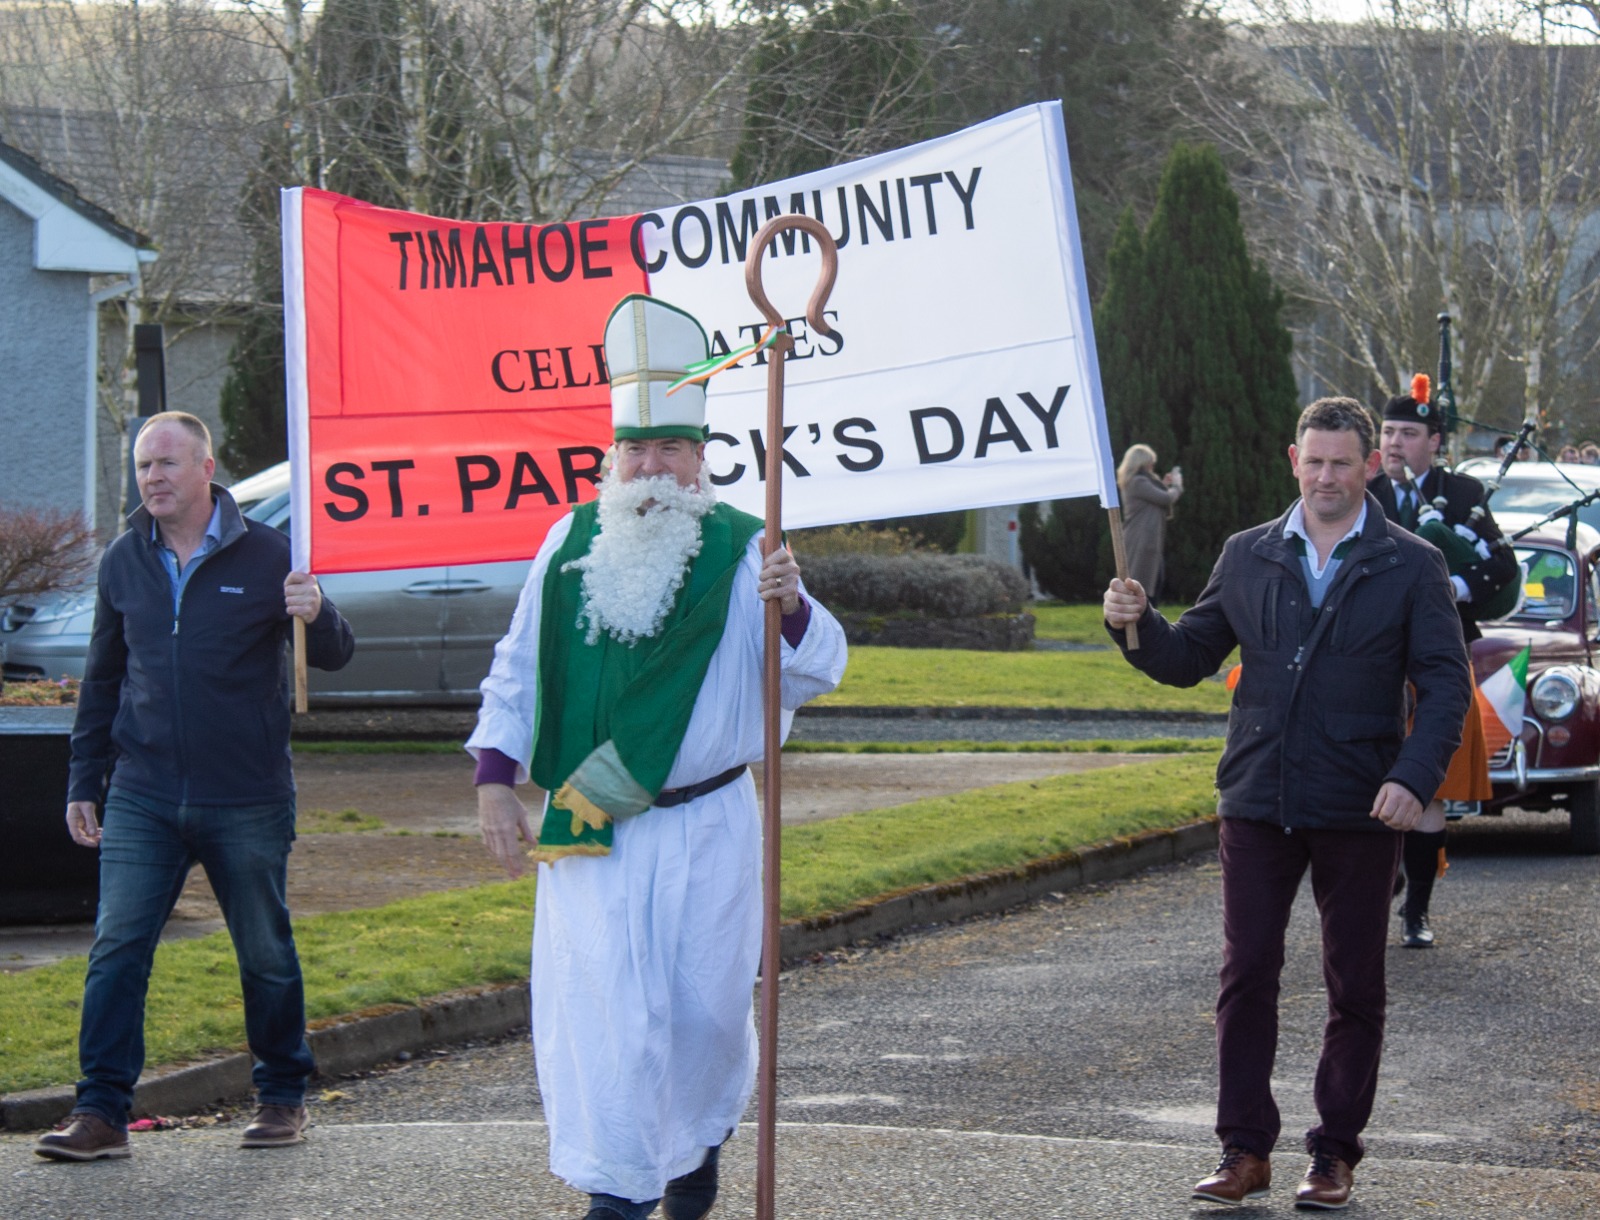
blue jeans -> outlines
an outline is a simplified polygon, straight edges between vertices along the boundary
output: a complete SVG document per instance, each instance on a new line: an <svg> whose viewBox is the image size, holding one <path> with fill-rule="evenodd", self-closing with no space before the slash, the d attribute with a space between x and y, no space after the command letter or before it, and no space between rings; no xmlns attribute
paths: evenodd
<svg viewBox="0 0 1600 1220"><path fill-rule="evenodd" d="M294 800L254 806L186 806L151 799L113 786L106 802L100 851L100 902L84 991L79 1044L81 1078L77 1087L77 1106L121 1128L127 1123L144 1058L144 1010L153 957L162 930L196 861L203 866L228 926L239 964L248 1044L254 1057L253 1079L261 1104L299 1106L315 1064L305 1037L304 990L286 903L286 864L294 833Z"/></svg>

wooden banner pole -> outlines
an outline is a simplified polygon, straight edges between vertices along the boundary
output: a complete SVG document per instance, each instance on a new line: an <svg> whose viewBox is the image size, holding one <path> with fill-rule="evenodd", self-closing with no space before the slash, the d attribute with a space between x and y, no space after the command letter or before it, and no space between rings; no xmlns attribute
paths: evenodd
<svg viewBox="0 0 1600 1220"><path fill-rule="evenodd" d="M775 1154L778 979L780 965L781 829L781 604L777 598L766 602L764 653L763 893L764 911L761 969L756 1220L772 1220L775 1215ZM761 258L780 232L797 228L818 242L823 268L805 314L811 329L828 336L833 333L822 314L837 272L837 246L826 228L814 219L791 213L769 220L754 237L745 265L746 289L770 326L781 327L785 319L771 304L761 282ZM781 545L781 498L783 471L783 415L784 361L794 342L785 332L769 347L766 435L766 499L764 556Z"/></svg>
<svg viewBox="0 0 1600 1220"><path fill-rule="evenodd" d="M1119 579L1128 580L1128 575L1122 517L1119 507L1112 507L1108 511L1116 574ZM1124 630L1128 650L1138 650L1140 646L1136 624L1131 624Z"/></svg>
<svg viewBox="0 0 1600 1220"><path fill-rule="evenodd" d="M298 616L293 616L293 660L295 689L294 710L298 715L308 711L307 693L306 625L303 619Z"/></svg>

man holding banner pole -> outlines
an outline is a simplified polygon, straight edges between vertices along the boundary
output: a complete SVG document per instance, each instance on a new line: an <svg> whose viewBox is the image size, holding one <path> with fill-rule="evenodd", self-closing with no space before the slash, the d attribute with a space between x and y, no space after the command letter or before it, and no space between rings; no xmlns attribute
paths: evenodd
<svg viewBox="0 0 1600 1220"><path fill-rule="evenodd" d="M1173 625L1150 607L1138 581L1113 580L1104 597L1105 619L1115 638L1137 623L1144 646L1127 660L1160 682L1189 687L1212 675L1236 646L1243 663L1217 774L1224 947L1216 1014L1219 1084L1216 1131L1224 1150L1216 1170L1193 1187L1195 1199L1235 1206L1266 1196L1281 1119L1272 1089L1286 925L1302 879L1309 869L1320 922L1328 1014L1313 1095L1320 1121L1305 1135L1311 1164L1295 1195L1297 1208L1336 1209L1347 1206L1375 1096L1386 1009L1384 973L1388 909L1403 833L1417 827L1460 739L1472 683L1446 567L1436 548L1389 524L1365 485L1380 465L1371 417L1354 399L1317 400L1303 412L1288 455L1302 495L1281 518L1230 537L1197 604ZM1412 730L1406 734L1406 681L1418 689Z"/></svg>
<svg viewBox="0 0 1600 1220"><path fill-rule="evenodd" d="M847 656L841 628L825 609L804 595L798 567L784 547L761 559L762 522L718 502L703 470L705 389L689 383L667 391L707 358L709 344L696 319L658 300L636 295L623 299L605 326L616 447L599 496L552 527L532 567L510 631L498 646L468 750L476 756L480 821L485 844L512 876L521 874L525 849L539 864L532 985L533 1038L554 1173L589 1196L588 1220L636 1220L660 1205L667 1220L698 1220L716 1199L718 1150L737 1125L751 1094L757 1057L751 1000L761 941L761 827L749 765L763 754L762 707L763 602L782 607L782 698L785 713L838 685ZM545 814L537 834L512 784L530 778L542 791Z"/></svg>
<svg viewBox="0 0 1600 1220"><path fill-rule="evenodd" d="M228 491L215 484L210 434L200 419L170 411L146 420L133 450L141 507L129 516L130 529L108 546L99 568L95 619L73 733L66 822L73 841L100 854L100 899L81 1008L79 1046L82 1075L68 1125L37 1140L35 1152L52 1160L83 1161L130 1156L127 1126L144 1057L145 1002L158 938L194 864L202 864L223 913L237 956L258 1111L240 1137L243 1148L298 1144L307 1123L304 1088L316 1066L305 1037L304 988L286 901L286 865L295 835L295 789L290 757L286 649L291 620L307 622L310 663L332 671L348 663L355 647L350 627L312 577L292 570L288 540L279 531L245 519Z"/></svg>

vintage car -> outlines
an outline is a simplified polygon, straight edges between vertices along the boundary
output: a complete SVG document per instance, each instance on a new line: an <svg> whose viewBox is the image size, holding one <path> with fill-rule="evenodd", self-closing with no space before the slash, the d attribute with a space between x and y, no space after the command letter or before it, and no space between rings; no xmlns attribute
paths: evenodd
<svg viewBox="0 0 1600 1220"><path fill-rule="evenodd" d="M1526 679L1526 705L1521 733L1490 759L1493 798L1481 810L1494 815L1511 806L1529 810L1567 810L1574 853L1600 854L1600 669L1596 669L1600 636L1600 532L1580 522L1570 534L1564 521L1547 524L1518 539L1515 535L1538 519L1516 512L1496 512L1497 521L1514 546L1522 569L1523 592L1517 608L1501 619L1481 624L1484 635L1472 648L1475 677L1480 686L1528 646L1530 653Z"/></svg>

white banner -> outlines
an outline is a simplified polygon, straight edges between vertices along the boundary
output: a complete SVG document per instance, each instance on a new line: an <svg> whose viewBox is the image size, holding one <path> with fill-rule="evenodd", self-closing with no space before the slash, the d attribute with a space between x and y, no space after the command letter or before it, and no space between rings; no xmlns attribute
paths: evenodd
<svg viewBox="0 0 1600 1220"><path fill-rule="evenodd" d="M786 360L784 524L789 528L1091 495L1110 508L1117 500L1060 109L1055 102L1025 108L938 140L729 196L647 215L638 223L653 295L694 313L713 337L714 352L734 349L759 337L762 322L744 287L743 266L751 236L772 216L797 210L822 221L839 244L839 274L825 313L838 338L810 334L803 315L821 264L809 240L790 232L763 259L763 282L775 307L790 316L796 351ZM751 358L710 381L708 466L723 498L758 516L763 510L766 361Z"/></svg>

